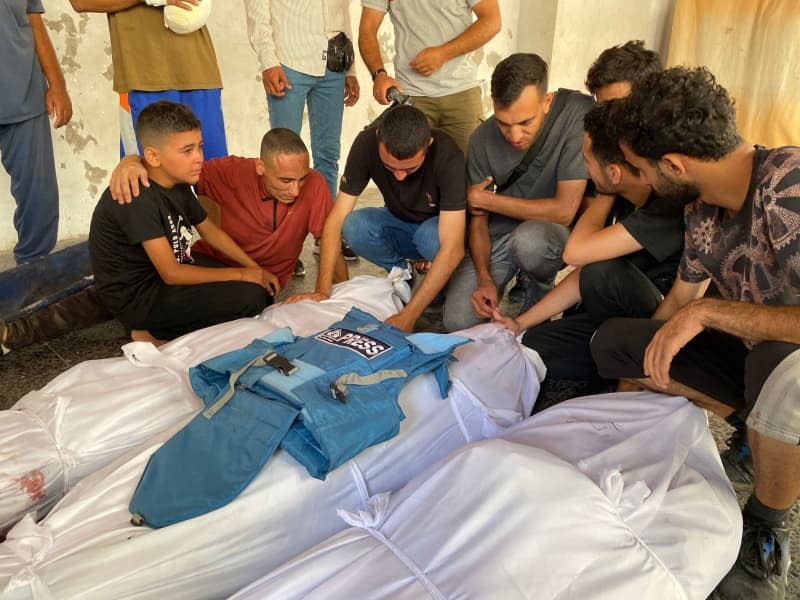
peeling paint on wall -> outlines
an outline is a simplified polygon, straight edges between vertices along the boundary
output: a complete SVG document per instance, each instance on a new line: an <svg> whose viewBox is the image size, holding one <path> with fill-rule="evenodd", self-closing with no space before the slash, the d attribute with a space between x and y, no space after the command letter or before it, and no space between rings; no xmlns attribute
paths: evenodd
<svg viewBox="0 0 800 600"><path fill-rule="evenodd" d="M79 119L74 118L71 122L65 126L65 140L70 147L78 153L85 149L90 142L97 144L97 139L91 134L84 136L82 133L84 126L83 121Z"/></svg>

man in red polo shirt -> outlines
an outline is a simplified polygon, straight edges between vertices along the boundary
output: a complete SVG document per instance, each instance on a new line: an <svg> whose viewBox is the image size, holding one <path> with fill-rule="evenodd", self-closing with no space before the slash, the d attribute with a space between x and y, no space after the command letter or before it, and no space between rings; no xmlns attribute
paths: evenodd
<svg viewBox="0 0 800 600"><path fill-rule="evenodd" d="M203 206L211 217L250 256L262 267L277 276L283 289L291 277L308 233L316 237L321 236L323 225L333 205L328 188L322 175L309 167L309 153L302 139L289 129L278 128L268 131L262 139L260 158L224 157L205 161L196 191ZM129 202L139 193L138 184L148 185L146 173L138 156L128 156L113 170L110 189L117 202ZM192 252L206 254L224 262L228 260L201 240L192 247ZM340 260L336 270L336 280L346 279L345 261Z"/></svg>

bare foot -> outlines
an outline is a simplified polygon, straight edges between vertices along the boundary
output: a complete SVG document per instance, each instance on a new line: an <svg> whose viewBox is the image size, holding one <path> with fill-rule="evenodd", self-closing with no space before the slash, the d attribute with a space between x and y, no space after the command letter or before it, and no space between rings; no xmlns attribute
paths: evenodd
<svg viewBox="0 0 800 600"><path fill-rule="evenodd" d="M158 347L168 342L166 340L160 340L151 335L149 331L145 330L131 330L131 339L134 341L149 342Z"/></svg>

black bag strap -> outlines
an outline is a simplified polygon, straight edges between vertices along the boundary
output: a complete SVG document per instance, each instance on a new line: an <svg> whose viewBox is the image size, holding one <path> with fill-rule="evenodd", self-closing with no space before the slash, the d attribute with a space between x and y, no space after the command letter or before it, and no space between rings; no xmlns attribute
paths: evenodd
<svg viewBox="0 0 800 600"><path fill-rule="evenodd" d="M551 106L544 123L534 143L529 149L521 161L514 169L508 178L503 184L498 186L494 192L501 193L507 189L521 177L528 169L535 157L540 152L546 141L554 124L565 105L568 97L579 92L561 88L555 94Z"/></svg>

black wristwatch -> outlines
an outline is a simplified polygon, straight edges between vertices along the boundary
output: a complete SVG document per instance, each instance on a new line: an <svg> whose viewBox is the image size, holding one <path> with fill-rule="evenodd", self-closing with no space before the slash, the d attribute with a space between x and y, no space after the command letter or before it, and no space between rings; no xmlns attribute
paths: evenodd
<svg viewBox="0 0 800 600"><path fill-rule="evenodd" d="M370 73L373 83L380 72L386 74L387 72L385 68L381 67Z"/></svg>

